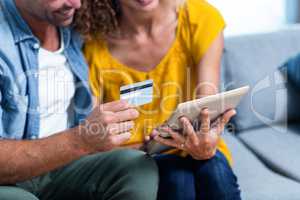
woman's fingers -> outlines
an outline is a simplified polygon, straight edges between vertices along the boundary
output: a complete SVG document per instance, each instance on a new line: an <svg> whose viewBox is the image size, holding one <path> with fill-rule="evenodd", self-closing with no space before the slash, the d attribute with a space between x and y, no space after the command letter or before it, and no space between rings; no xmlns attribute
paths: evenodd
<svg viewBox="0 0 300 200"><path fill-rule="evenodd" d="M176 142L182 144L186 143L185 142L185 137L181 134L174 131L170 128L169 127L165 127L164 129L163 127L163 131L167 132L175 141Z"/></svg>
<svg viewBox="0 0 300 200"><path fill-rule="evenodd" d="M170 146L176 148L180 148L180 145L176 142L174 141L176 140L171 139L167 139L163 138L158 135L158 136L155 137L154 140L157 141L157 142L167 146Z"/></svg>
<svg viewBox="0 0 300 200"><path fill-rule="evenodd" d="M171 136L171 140L170 138L167 139L160 136L158 131L156 130L155 129L152 133L152 138L154 135L154 140L165 145L177 148L182 148L182 144L186 143L185 142L185 137L179 133L174 131L170 128L169 127L165 127L161 129L167 133Z"/></svg>
<svg viewBox="0 0 300 200"><path fill-rule="evenodd" d="M217 131L220 135L224 130L226 125L235 114L236 116L236 111L233 109L227 111L217 120L216 129L217 127Z"/></svg>
<svg viewBox="0 0 300 200"><path fill-rule="evenodd" d="M152 133L149 135L149 140L153 139L160 134L156 129L153 129Z"/></svg>
<svg viewBox="0 0 300 200"><path fill-rule="evenodd" d="M145 136L144 139L146 143L151 141L151 137L149 136Z"/></svg>
<svg viewBox="0 0 300 200"><path fill-rule="evenodd" d="M210 131L210 123L209 110L206 108L202 110L200 114L200 122L201 120L200 132L203 134L208 134Z"/></svg>
<svg viewBox="0 0 300 200"><path fill-rule="evenodd" d="M199 144L199 139L192 125L188 119L189 118L183 117L181 117L180 120L181 124L182 122L183 130L184 137L185 135L187 138L187 140L191 141L192 144L196 146Z"/></svg>
<svg viewBox="0 0 300 200"><path fill-rule="evenodd" d="M224 113L224 117L226 118L226 124L229 122L232 117L236 115L236 110L235 109L231 109L229 110Z"/></svg>

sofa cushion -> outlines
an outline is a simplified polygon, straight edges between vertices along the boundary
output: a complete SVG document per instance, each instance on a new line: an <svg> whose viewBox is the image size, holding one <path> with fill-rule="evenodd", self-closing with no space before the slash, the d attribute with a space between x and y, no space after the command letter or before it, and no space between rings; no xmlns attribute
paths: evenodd
<svg viewBox="0 0 300 200"><path fill-rule="evenodd" d="M300 90L300 54L298 54L298 55L289 59L280 69L286 71L288 79L290 83L290 84L294 85L295 89L296 87L299 92Z"/></svg>
<svg viewBox="0 0 300 200"><path fill-rule="evenodd" d="M246 85L251 85L251 91L237 109L238 113L233 121L237 130L245 130L249 128L257 127L272 123L286 121L289 114L287 111L287 91L284 84L286 80L284 76L278 71L278 67L282 65L288 58L297 54L300 50L300 28L295 28L271 33L252 35L231 37L226 39L223 62L223 69L222 78L224 82L223 89L227 90Z"/></svg>
<svg viewBox="0 0 300 200"><path fill-rule="evenodd" d="M231 150L234 160L233 169L238 178L239 183L241 188L242 196L242 200L281 200L285 199L294 200L298 200L300 195L300 184L292 180L277 174L270 170L250 151L234 136L230 135L229 133L225 133L224 138L228 145Z"/></svg>
<svg viewBox="0 0 300 200"><path fill-rule="evenodd" d="M299 157L300 149L300 124L296 124L294 125L289 125L289 127L279 126L280 125L251 130L239 135L242 141L268 166L277 172L300 182L300 155Z"/></svg>

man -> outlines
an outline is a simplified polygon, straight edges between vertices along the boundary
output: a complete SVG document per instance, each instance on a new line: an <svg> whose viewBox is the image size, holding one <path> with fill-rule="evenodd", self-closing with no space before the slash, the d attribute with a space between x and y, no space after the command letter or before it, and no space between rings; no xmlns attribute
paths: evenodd
<svg viewBox="0 0 300 200"><path fill-rule="evenodd" d="M88 86L88 69L81 53L80 37L68 27L72 22L75 11L81 6L80 0L0 0L0 127L0 200L81 199L88 200L105 199L109 200L130 199L136 200L143 199L155 200L158 180L157 168L152 159L137 151L131 150L119 150L109 151L118 147L130 138L130 131L133 127L133 120L138 117L138 112L123 101L109 103L97 107L91 112L92 99Z"/></svg>

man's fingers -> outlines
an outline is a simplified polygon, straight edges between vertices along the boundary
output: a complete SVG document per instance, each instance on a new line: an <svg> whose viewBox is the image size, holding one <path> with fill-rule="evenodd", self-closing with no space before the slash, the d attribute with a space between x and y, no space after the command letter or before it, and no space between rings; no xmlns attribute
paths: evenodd
<svg viewBox="0 0 300 200"><path fill-rule="evenodd" d="M206 108L207 109L203 109L200 114L200 119L201 123L200 130L201 133L208 134L210 130L210 123L209 110Z"/></svg>
<svg viewBox="0 0 300 200"><path fill-rule="evenodd" d="M114 123L118 123L128 121L134 120L134 119L138 118L139 114L139 112L135 109L129 109L127 110L121 111L114 113L112 113L111 121L109 122Z"/></svg>
<svg viewBox="0 0 300 200"><path fill-rule="evenodd" d="M115 101L107 103L100 105L100 109L103 111L116 112L127 110L127 109L134 108L134 107L129 104L128 103L126 100L117 100L119 101Z"/></svg>
<svg viewBox="0 0 300 200"><path fill-rule="evenodd" d="M107 130L108 134L114 135L125 132L129 132L134 126L134 122L132 121L126 121L128 122L117 123L111 124L107 126Z"/></svg>
<svg viewBox="0 0 300 200"><path fill-rule="evenodd" d="M127 132L113 136L112 137L112 141L113 145L118 146L119 146L128 141L131 137L131 133L130 132Z"/></svg>

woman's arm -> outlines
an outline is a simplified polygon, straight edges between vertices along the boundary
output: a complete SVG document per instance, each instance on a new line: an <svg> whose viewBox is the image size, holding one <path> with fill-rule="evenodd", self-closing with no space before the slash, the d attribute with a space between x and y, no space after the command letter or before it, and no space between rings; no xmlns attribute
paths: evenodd
<svg viewBox="0 0 300 200"><path fill-rule="evenodd" d="M223 32L221 32L217 37L201 60L197 67L197 86L196 90L197 98L200 98L208 95L212 95L218 93L218 89L220 81L220 69L221 61L224 45L224 39Z"/></svg>
<svg viewBox="0 0 300 200"><path fill-rule="evenodd" d="M169 128L163 129L171 135L172 139L167 139L160 137L158 132L155 129L152 135L157 142L180 149L190 154L194 159L201 160L211 159L216 154L218 143L225 126L235 114L235 110L230 110L226 112L215 121L211 123L209 116L209 109L205 109L200 112L199 120L201 124L200 130L195 130L188 118L184 117L180 119L183 129L183 133L176 132ZM216 94L218 90L220 75L220 68L221 60L224 44L224 40L223 33L220 33L208 50L198 65L197 82L197 97L200 98L204 96Z"/></svg>

